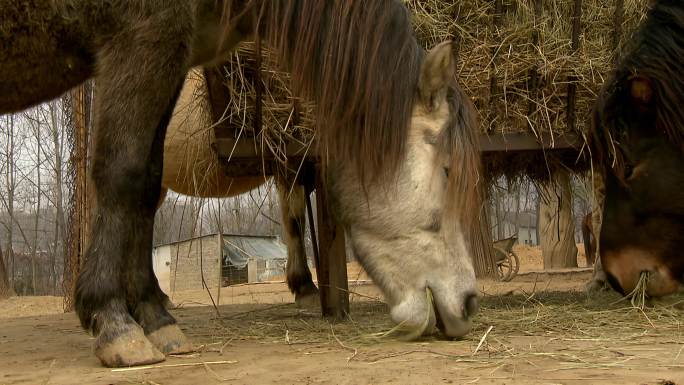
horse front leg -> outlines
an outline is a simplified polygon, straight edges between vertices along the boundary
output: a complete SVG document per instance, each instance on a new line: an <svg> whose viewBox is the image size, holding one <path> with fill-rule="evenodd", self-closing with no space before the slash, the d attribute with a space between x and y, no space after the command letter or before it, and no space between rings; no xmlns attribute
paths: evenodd
<svg viewBox="0 0 684 385"><path fill-rule="evenodd" d="M167 311L174 307L169 297L163 291L154 272L153 263L153 256L150 252L148 257L141 261L141 267L148 271L150 285L147 292L142 293L133 313L134 318L143 328L147 339L159 350L164 354L181 354L195 351L194 346L190 343L173 318ZM155 213L162 205L168 192L168 188L162 185L155 209ZM161 142L155 141L154 146L157 155L162 153L164 137ZM154 158L155 162L163 162L163 159Z"/></svg>
<svg viewBox="0 0 684 385"><path fill-rule="evenodd" d="M108 367L143 365L163 361L165 355L147 337L169 325L175 325L175 319L165 310L157 288L159 283L153 277L151 259L154 216L160 193L164 135L187 69L192 23L191 15L182 17L170 12L158 12L147 24L129 32L123 31L112 38L98 54L98 75L96 81L94 144L90 178L94 194L89 240L84 267L78 279L76 290L76 309L83 327L95 334L94 353ZM174 20L164 20L173 15ZM162 350L169 343L162 343Z"/></svg>
<svg viewBox="0 0 684 385"><path fill-rule="evenodd" d="M320 306L319 292L312 279L311 273L308 267L304 241L305 229L305 216L306 204L304 187L296 183L294 175L286 171L276 172L274 176L281 206L282 223L288 252L286 275L288 287L295 296L296 306L312 308Z"/></svg>

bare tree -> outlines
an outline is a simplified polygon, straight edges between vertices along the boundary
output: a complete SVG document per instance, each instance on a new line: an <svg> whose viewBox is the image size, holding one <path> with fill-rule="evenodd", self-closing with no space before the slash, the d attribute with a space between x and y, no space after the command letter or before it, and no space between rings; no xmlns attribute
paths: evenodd
<svg viewBox="0 0 684 385"><path fill-rule="evenodd" d="M0 247L0 299L4 299L14 295L14 291L9 282L6 266L3 256L2 250Z"/></svg>
<svg viewBox="0 0 684 385"><path fill-rule="evenodd" d="M3 248L5 252L4 268L9 284L17 293L56 294L58 282L61 276L57 268L65 238L64 193L63 188L64 150L63 145L64 123L59 110L60 99L35 107L18 114L6 114L0 121L0 133L6 140L0 150L0 219Z"/></svg>
<svg viewBox="0 0 684 385"><path fill-rule="evenodd" d="M15 138L15 116L11 114L6 116L6 120L5 131L6 137L4 153L5 157L4 167L5 169L5 194L3 194L3 205L6 210L7 216L3 222L7 232L6 248L5 249L9 263L9 274L10 284L13 284L15 280L15 263L13 245L13 232L15 220L14 215L14 207L16 187L16 166L15 157L16 153Z"/></svg>
<svg viewBox="0 0 684 385"><path fill-rule="evenodd" d="M54 185L53 189L54 199L54 205L56 212L56 216L54 236L54 247L51 256L51 275L53 276L52 285L53 292L55 292L57 287L57 269L56 267L57 253L65 249L61 246L67 238L66 234L63 185L64 149L63 131L64 123L57 118L57 110L56 102L49 103L51 122L52 122L51 129L52 142L54 153L54 162L52 166L54 173Z"/></svg>

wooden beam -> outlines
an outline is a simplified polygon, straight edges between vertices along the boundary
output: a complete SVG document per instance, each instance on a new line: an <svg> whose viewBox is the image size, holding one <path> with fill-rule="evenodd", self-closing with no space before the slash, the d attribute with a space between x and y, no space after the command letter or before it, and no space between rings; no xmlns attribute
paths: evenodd
<svg viewBox="0 0 684 385"><path fill-rule="evenodd" d="M218 122L223 115L230 101L230 92L224 83L226 79L222 72L223 64L210 67L204 67L204 74L207 86L208 98L211 107L212 123ZM223 122L214 126L215 138L231 137L233 135L226 122Z"/></svg>
<svg viewBox="0 0 684 385"><path fill-rule="evenodd" d="M481 152L499 152L522 151L535 151L561 149L574 149L579 150L583 144L583 140L577 134L568 134L552 136L548 134L542 134L540 139L533 134L529 133L511 133L505 134L480 135L480 148Z"/></svg>
<svg viewBox="0 0 684 385"><path fill-rule="evenodd" d="M324 316L328 316L343 320L349 313L349 297L346 264L345 239L343 227L336 222L328 207L329 203L325 185L318 171L316 179L316 201L318 232L318 245L319 259L316 267L322 312Z"/></svg>
<svg viewBox="0 0 684 385"><path fill-rule="evenodd" d="M480 151L484 152L533 151L561 149L580 149L584 141L578 134L570 133L560 135L540 134L539 138L532 133L525 133L480 134ZM213 145L218 154L220 159L227 163L248 161L260 164L264 161L275 161L276 159L268 149L263 153L257 144L251 138L238 140L230 138L216 139ZM304 144L297 142L293 142L286 146L285 153L289 159L303 158L314 161L316 160L316 154Z"/></svg>

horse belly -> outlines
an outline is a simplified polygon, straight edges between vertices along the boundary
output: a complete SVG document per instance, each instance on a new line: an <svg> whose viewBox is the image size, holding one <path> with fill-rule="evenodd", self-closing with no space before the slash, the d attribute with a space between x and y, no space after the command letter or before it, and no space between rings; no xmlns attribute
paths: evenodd
<svg viewBox="0 0 684 385"><path fill-rule="evenodd" d="M0 114L16 112L55 98L91 77L93 73L93 58L87 49L86 36L80 30L78 22L61 14L51 2L32 0L17 1L13 0L0 0Z"/></svg>

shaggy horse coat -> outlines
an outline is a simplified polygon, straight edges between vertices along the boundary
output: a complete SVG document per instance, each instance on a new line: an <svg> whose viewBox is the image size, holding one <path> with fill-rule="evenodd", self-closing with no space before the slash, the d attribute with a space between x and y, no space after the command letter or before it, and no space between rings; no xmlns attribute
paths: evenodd
<svg viewBox="0 0 684 385"><path fill-rule="evenodd" d="M291 73L295 94L312 100L316 106L318 152L325 166L330 165L329 183L355 252L390 302L393 320L407 325L435 325L438 316L443 333L455 337L468 333L477 304L475 280L466 242L471 219L479 206L475 185L479 169L473 107L455 83L455 70L449 44L437 45L427 56L413 36L408 11L399 0L284 0L280 1L206 0L165 1L0 0L0 113L13 113L56 97L89 78L95 78L93 150L89 179L94 189L85 264L76 284L76 309L83 327L93 332L95 354L106 366L128 366L162 361L166 353L190 351L191 346L166 308L151 265L152 228L161 188L165 132L188 70L196 65L212 65L243 39L262 38ZM433 291L436 309L425 324L427 288Z"/></svg>
<svg viewBox="0 0 684 385"><path fill-rule="evenodd" d="M605 192L601 226L598 234L600 261L609 282L617 291L627 295L635 288L642 272L650 272L646 293L652 296L661 296L675 292L684 278L684 255L680 251L684 238L684 107L684 3L678 0L661 0L654 3L645 20L628 44L622 58L604 87L595 106L593 130L590 137L592 153L597 165L597 170L603 177Z"/></svg>

